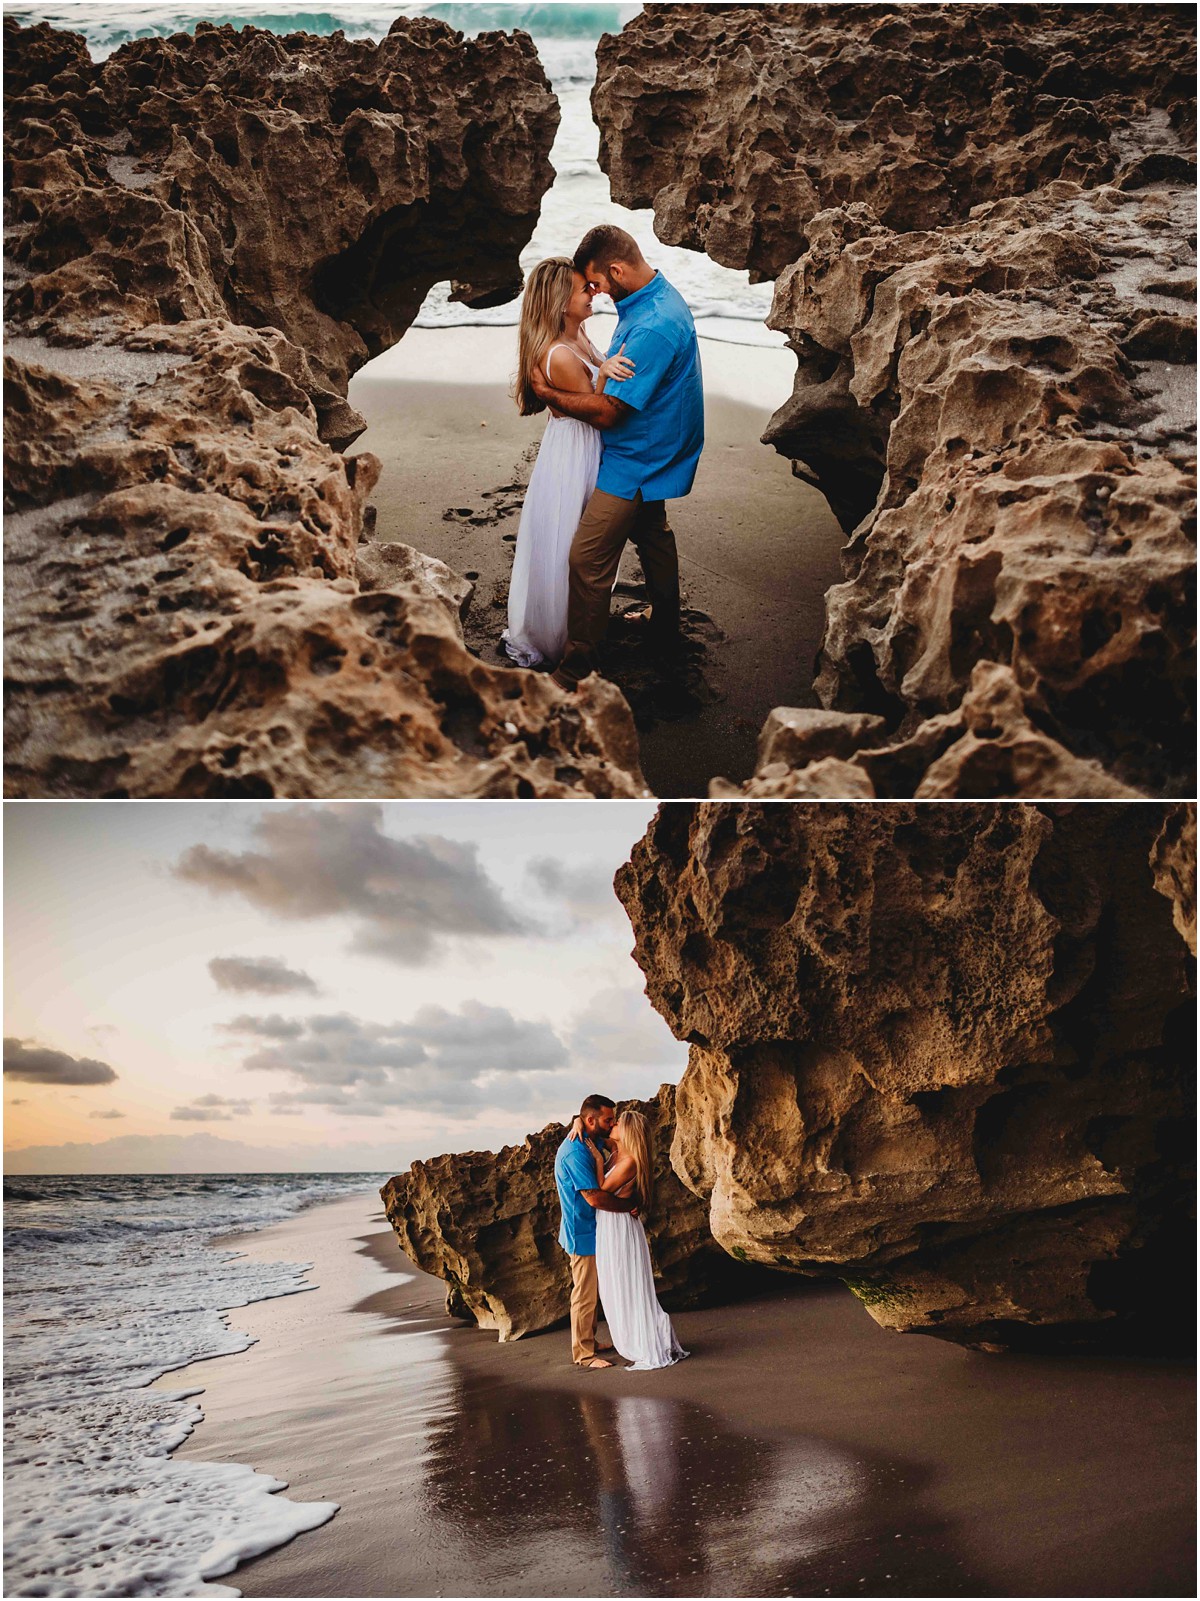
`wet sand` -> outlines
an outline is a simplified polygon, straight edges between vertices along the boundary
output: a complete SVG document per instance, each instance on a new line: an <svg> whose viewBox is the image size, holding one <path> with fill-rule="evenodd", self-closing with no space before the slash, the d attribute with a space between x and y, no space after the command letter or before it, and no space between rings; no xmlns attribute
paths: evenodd
<svg viewBox="0 0 1200 1601"><path fill-rule="evenodd" d="M824 625L824 592L842 577L837 554L846 540L821 495L791 474L789 463L758 440L772 413L789 396L795 363L789 351L701 341L706 391L706 446L692 494L667 506L679 547L684 604L693 648L688 665L672 679L644 658L618 624L613 630L606 670L628 694L638 720L646 778L657 795L704 797L711 777L746 778L753 770L758 732L773 705L813 705L812 668ZM349 397L369 423L353 450L373 450L385 465L372 499L378 510L376 538L413 544L475 579L477 589L466 624L468 643L485 661L507 661L499 646L522 499L545 419L519 417L507 393L515 358L515 328L416 329L354 379ZM644 594L640 570L631 551L621 567L613 615L636 606ZM612 321L597 318L592 337L603 347Z"/></svg>
<svg viewBox="0 0 1200 1601"><path fill-rule="evenodd" d="M288 1481L293 1497L341 1502L334 1521L240 1568L226 1580L253 1596L957 1595L1181 1596L1194 1594L1193 1369L1181 1361L981 1356L928 1338L885 1333L843 1288L781 1279L779 1292L732 1306L676 1315L675 1326L693 1358L659 1374L573 1370L563 1330L507 1345L443 1316L443 1287L402 1258L373 1194L323 1205L235 1244L254 1256L314 1263L316 1290L230 1312L232 1324L259 1337L255 1348L166 1376L164 1389L203 1384L205 1419L180 1454L245 1462Z"/></svg>

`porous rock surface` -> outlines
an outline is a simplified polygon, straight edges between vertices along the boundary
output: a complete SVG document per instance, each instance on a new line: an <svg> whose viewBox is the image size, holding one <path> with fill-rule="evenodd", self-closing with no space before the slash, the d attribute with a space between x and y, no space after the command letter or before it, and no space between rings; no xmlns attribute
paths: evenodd
<svg viewBox="0 0 1200 1601"><path fill-rule="evenodd" d="M1172 919L1174 882L1186 883L1186 817L1160 804L764 805L665 805L617 878L651 1001L692 1051L676 1096L675 1170L708 1204L712 1234L730 1253L785 1270L844 1278L881 1325L985 1347L1133 1341L1162 1346L1185 1337L1193 1252L1194 963ZM1165 854L1174 860L1172 883L1163 883Z"/></svg>
<svg viewBox="0 0 1200 1601"><path fill-rule="evenodd" d="M1197 835L1197 808L1193 802L1172 807L1166 815L1155 843L1152 858L1155 886L1171 902L1175 927L1187 943L1193 955L1197 953L1196 900Z"/></svg>
<svg viewBox="0 0 1200 1601"><path fill-rule="evenodd" d="M827 756L828 726L809 751L795 740L785 762L773 740L743 793L760 796L1190 795L1194 790L1195 198L1194 15L1179 6L802 5L650 6L600 46L593 104L615 200L655 209L658 236L777 282L769 325L786 333L798 360L795 388L763 436L823 490L848 533L844 582L830 592L816 691L829 712L885 720L836 758Z"/></svg>
<svg viewBox="0 0 1200 1601"><path fill-rule="evenodd" d="M458 297L478 306L510 298L521 282L518 261L553 173L548 161L559 109L527 35L486 34L470 41L432 19L399 19L381 43L198 24L195 36L135 40L96 64L78 35L6 21L6 559L7 793L16 796L642 795L632 720L618 692L598 681L568 698L544 678L486 667L465 650L457 611L465 595L457 575L359 550L377 458L342 454L364 426L345 398L350 374L404 333L431 284L450 277Z"/></svg>
<svg viewBox="0 0 1200 1601"><path fill-rule="evenodd" d="M567 1133L566 1125L554 1124L497 1153L461 1153L415 1162L407 1172L390 1179L381 1191L385 1209L405 1253L424 1271L447 1281L447 1312L510 1340L553 1326L569 1314L570 1260L557 1241L561 1217L553 1171L556 1152ZM620 1103L646 1114L654 1134L655 1193L653 1206L644 1217L660 1299L671 1310L736 1293L753 1281L754 1275L715 1244L708 1229L706 1205L681 1183L670 1166L675 1090L668 1083L653 1100Z"/></svg>

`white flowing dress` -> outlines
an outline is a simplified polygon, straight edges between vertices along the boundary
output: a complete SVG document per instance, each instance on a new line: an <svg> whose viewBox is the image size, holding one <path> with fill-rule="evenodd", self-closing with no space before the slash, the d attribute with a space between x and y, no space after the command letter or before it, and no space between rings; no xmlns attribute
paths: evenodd
<svg viewBox="0 0 1200 1601"><path fill-rule="evenodd" d="M598 1211L595 1254L600 1302L615 1350L637 1371L667 1367L690 1354L681 1347L669 1318L657 1301L649 1248L642 1222L631 1214Z"/></svg>
<svg viewBox="0 0 1200 1601"><path fill-rule="evenodd" d="M519 666L532 667L544 661L557 662L564 652L567 638L568 562L572 541L581 516L596 486L600 463L601 435L597 429L577 419L549 415L521 513L508 602L508 626L501 638L507 653ZM571 348L555 344L545 357L548 378L555 350ZM593 386L600 368L588 360Z"/></svg>

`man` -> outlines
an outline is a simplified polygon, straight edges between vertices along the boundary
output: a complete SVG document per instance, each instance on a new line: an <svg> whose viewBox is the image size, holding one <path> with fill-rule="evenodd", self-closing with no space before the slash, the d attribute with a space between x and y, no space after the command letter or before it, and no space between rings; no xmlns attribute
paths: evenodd
<svg viewBox="0 0 1200 1601"><path fill-rule="evenodd" d="M596 667L596 654L608 624L610 599L624 545L631 539L639 552L651 605L647 634L652 645L666 653L679 647L679 571L674 536L666 520L664 501L689 494L703 445L703 394L699 350L693 320L683 297L646 261L634 239L622 229L607 225L590 229L575 254L574 264L593 290L608 294L617 306L618 324L611 348L621 349L635 369L626 380L609 379L602 395L560 390L535 377L536 394L559 411L604 430L598 483L575 534L570 555L567 646L554 680L570 690Z"/></svg>
<svg viewBox="0 0 1200 1601"><path fill-rule="evenodd" d="M584 1368L610 1368L613 1364L597 1354L596 1333L598 1306L598 1286L595 1258L597 1209L626 1212L635 1210L634 1199L621 1199L596 1187L596 1164L586 1144L571 1131L560 1145L555 1160L555 1177L562 1213L559 1243L570 1256L572 1279L570 1310L572 1362ZM614 1103L605 1096L593 1095L583 1101L578 1120L581 1131L602 1148L616 1121Z"/></svg>

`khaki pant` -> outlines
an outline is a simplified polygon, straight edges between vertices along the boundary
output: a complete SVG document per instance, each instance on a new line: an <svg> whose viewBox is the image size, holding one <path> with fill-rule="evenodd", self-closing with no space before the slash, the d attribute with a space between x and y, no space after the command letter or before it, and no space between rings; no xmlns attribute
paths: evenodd
<svg viewBox="0 0 1200 1601"><path fill-rule="evenodd" d="M678 560L673 532L668 525L663 501L644 501L640 492L632 499L623 499L597 489L591 497L575 533L569 559L567 646L558 672L576 682L595 670L596 651L608 626L611 595L626 542L632 541L640 556L652 610L651 626L654 632L667 639L678 631L680 605Z"/></svg>
<svg viewBox="0 0 1200 1601"><path fill-rule="evenodd" d="M596 1333L598 1306L598 1281L595 1256L570 1254L572 1289L570 1304L570 1319L573 1362L577 1365L590 1359L596 1354Z"/></svg>

